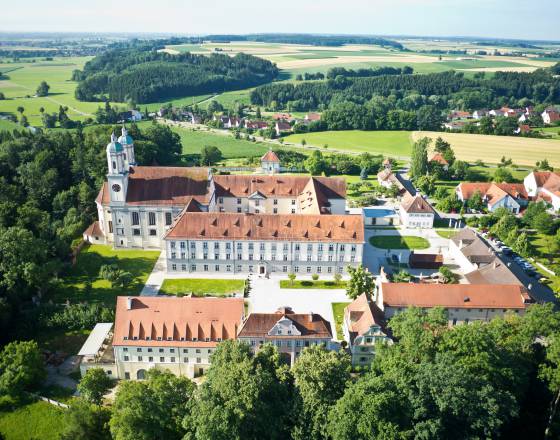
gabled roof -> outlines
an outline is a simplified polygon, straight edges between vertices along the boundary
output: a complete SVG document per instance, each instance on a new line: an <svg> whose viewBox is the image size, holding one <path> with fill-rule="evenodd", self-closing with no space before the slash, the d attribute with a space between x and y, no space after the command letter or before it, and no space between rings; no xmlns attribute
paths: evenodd
<svg viewBox="0 0 560 440"><path fill-rule="evenodd" d="M246 214L218 212L183 212L177 221L168 231L165 237L167 239L229 240L292 241L327 242L337 241L351 243L364 243L363 220L362 215L332 215L324 216L320 215L288 214Z"/></svg>
<svg viewBox="0 0 560 440"><path fill-rule="evenodd" d="M94 221L84 232L83 234L87 236L96 237L103 237L104 235L99 223L99 221Z"/></svg>
<svg viewBox="0 0 560 440"><path fill-rule="evenodd" d="M412 213L419 214L424 213L431 214L435 214L435 212L431 205L419 195L413 196L407 192L403 198L401 202L401 209L408 213Z"/></svg>
<svg viewBox="0 0 560 440"><path fill-rule="evenodd" d="M471 229L465 228L450 238L463 254L471 263L478 264L489 264L495 259L495 255L491 248L473 231Z"/></svg>
<svg viewBox="0 0 560 440"><path fill-rule="evenodd" d="M279 163L280 161L277 155L274 151L270 150L269 149L261 158L261 162L277 162Z"/></svg>
<svg viewBox="0 0 560 440"><path fill-rule="evenodd" d="M468 308L515 309L525 309L531 299L520 285L500 284L425 284L403 283L381 283L383 305L394 307L406 307L410 306L423 307Z"/></svg>
<svg viewBox="0 0 560 440"><path fill-rule="evenodd" d="M491 263L473 271L465 274L465 277L470 284L516 284L521 286L524 288L523 284L506 265L497 256Z"/></svg>
<svg viewBox="0 0 560 440"><path fill-rule="evenodd" d="M291 130L291 125L287 122L280 120L276 122L276 126L278 129L279 130Z"/></svg>
<svg viewBox="0 0 560 440"><path fill-rule="evenodd" d="M468 200L478 191L489 205L493 205L508 195L515 199L521 199L528 200L528 195L524 185L520 183L505 183L483 182L462 182L457 187L461 192L463 199Z"/></svg>
<svg viewBox="0 0 560 440"><path fill-rule="evenodd" d="M220 340L235 339L244 314L244 302L243 298L149 297L132 297L118 296L116 305L115 326L113 342L113 346L177 346L181 347L204 346L215 347ZM127 307L130 300L131 308Z"/></svg>
<svg viewBox="0 0 560 440"><path fill-rule="evenodd" d="M448 161L444 158L442 154L438 152L437 152L433 154L429 161L430 162L436 162L441 164L442 165L449 165Z"/></svg>
<svg viewBox="0 0 560 440"><path fill-rule="evenodd" d="M385 324L385 318L383 313L373 301L369 301L365 293L359 296L344 309L344 319L347 324L350 335L350 343L353 343L356 336L365 334L372 326L379 326L386 335L387 331Z"/></svg>
<svg viewBox="0 0 560 440"><path fill-rule="evenodd" d="M238 332L238 338L247 337L258 337L280 339L313 338L332 339L332 333L330 323L320 315L315 313L297 314L288 309L283 308L274 313L251 313L244 322ZM272 335L268 333L280 320L287 319L291 321L301 335Z"/></svg>

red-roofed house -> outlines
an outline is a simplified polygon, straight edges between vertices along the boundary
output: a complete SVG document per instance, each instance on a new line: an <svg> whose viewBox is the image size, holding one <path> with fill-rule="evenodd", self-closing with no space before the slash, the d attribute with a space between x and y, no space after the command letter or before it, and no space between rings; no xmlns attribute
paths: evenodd
<svg viewBox="0 0 560 440"><path fill-rule="evenodd" d="M543 200L552 205L554 210L556 211L560 210L560 174L552 171L534 171L525 177L524 181L524 185L529 196L533 197L535 199Z"/></svg>
<svg viewBox="0 0 560 440"><path fill-rule="evenodd" d="M478 182L463 182L457 186L455 191L459 200L465 202L469 200L477 191L482 197L483 202L486 203L488 211L492 212L501 207L503 207L514 213L519 213L520 209L527 204L529 198L526 190L524 184L510 183Z"/></svg>
<svg viewBox="0 0 560 440"><path fill-rule="evenodd" d="M542 119L545 124L550 125L560 121L560 112L553 108L549 108L544 111L541 115Z"/></svg>
<svg viewBox="0 0 560 440"><path fill-rule="evenodd" d="M448 161L444 158L442 154L438 152L435 152L429 160L429 162L435 162L440 164L446 172L449 168L449 164Z"/></svg>
<svg viewBox="0 0 560 440"><path fill-rule="evenodd" d="M261 168L264 173L275 174L280 172L280 160L275 152L271 149L265 153L261 158Z"/></svg>
<svg viewBox="0 0 560 440"><path fill-rule="evenodd" d="M276 135L279 136L284 133L290 132L292 131L292 127L289 122L287 122L283 120L280 120L276 122L275 127Z"/></svg>

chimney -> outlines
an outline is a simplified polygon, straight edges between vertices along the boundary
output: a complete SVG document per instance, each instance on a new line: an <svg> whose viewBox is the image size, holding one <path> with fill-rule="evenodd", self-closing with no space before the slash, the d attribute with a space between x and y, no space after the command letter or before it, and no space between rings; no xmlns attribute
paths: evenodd
<svg viewBox="0 0 560 440"><path fill-rule="evenodd" d="M314 316L312 311L310 311L309 314L308 318L309 322L313 322L313 316Z"/></svg>
<svg viewBox="0 0 560 440"><path fill-rule="evenodd" d="M130 297L127 297L127 310L131 310L132 308L132 300L134 300Z"/></svg>
<svg viewBox="0 0 560 440"><path fill-rule="evenodd" d="M463 242L462 238L459 242L459 249L462 249L463 247Z"/></svg>

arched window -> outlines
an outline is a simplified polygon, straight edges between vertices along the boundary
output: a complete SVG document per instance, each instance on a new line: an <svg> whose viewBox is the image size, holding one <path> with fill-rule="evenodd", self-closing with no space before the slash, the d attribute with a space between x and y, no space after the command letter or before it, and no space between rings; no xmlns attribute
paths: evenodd
<svg viewBox="0 0 560 440"><path fill-rule="evenodd" d="M144 380L146 375L146 370L142 369L138 370L136 375L138 380Z"/></svg>

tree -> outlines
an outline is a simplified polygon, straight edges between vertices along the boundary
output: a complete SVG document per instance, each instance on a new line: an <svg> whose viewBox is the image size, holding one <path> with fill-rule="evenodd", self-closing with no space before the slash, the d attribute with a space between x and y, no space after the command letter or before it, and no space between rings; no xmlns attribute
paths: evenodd
<svg viewBox="0 0 560 440"><path fill-rule="evenodd" d="M424 193L429 196L433 194L435 190L436 179L435 176L431 175L421 175L416 181L416 186Z"/></svg>
<svg viewBox="0 0 560 440"><path fill-rule="evenodd" d="M427 148L431 140L426 137L424 137L415 142L413 146L412 153L411 161L410 172L411 177L415 179L421 176L425 175L428 169L428 165Z"/></svg>
<svg viewBox="0 0 560 440"><path fill-rule="evenodd" d="M555 226L554 219L551 215L546 212L539 212L532 218L531 226L536 229L540 232L547 235L553 233Z"/></svg>
<svg viewBox="0 0 560 440"><path fill-rule="evenodd" d="M23 115L24 111L24 107L22 106L18 106L17 108L17 112L21 113L19 114L22 115Z"/></svg>
<svg viewBox="0 0 560 440"><path fill-rule="evenodd" d="M494 181L498 183L509 182L510 182L514 179L510 170L504 167L498 167L494 173L493 178Z"/></svg>
<svg viewBox="0 0 560 440"><path fill-rule="evenodd" d="M342 276L341 274L337 272L334 276L334 280L337 285L340 284L341 279L342 281Z"/></svg>
<svg viewBox="0 0 560 440"><path fill-rule="evenodd" d="M117 284L118 279L120 274L120 270L116 264L109 264L100 266L99 276L103 279L110 282L112 286Z"/></svg>
<svg viewBox="0 0 560 440"><path fill-rule="evenodd" d="M513 250L523 256L528 257L534 255L534 249L529 240L528 236L525 232L521 232L523 233L519 234L515 242L513 243L512 248Z"/></svg>
<svg viewBox="0 0 560 440"><path fill-rule="evenodd" d="M453 272L452 272L448 266L441 266L439 270L440 274L442 275L443 281L446 284L457 284L458 282L458 275Z"/></svg>
<svg viewBox="0 0 560 440"><path fill-rule="evenodd" d="M347 294L351 299L355 299L359 296L364 293L369 296L373 291L374 283L374 279L372 275L362 264L356 267L349 266L347 270L350 275L350 279L347 283Z"/></svg>
<svg viewBox="0 0 560 440"><path fill-rule="evenodd" d="M486 206L485 205L482 196L481 192L478 190L476 190L471 197L467 202L467 206L472 210L476 211L480 211L484 210Z"/></svg>
<svg viewBox="0 0 560 440"><path fill-rule="evenodd" d="M296 278L296 274L292 272L288 274L288 279L290 280L290 284L292 287Z"/></svg>
<svg viewBox="0 0 560 440"><path fill-rule="evenodd" d="M121 440L131 440L135 439L150 440L156 438L175 439L180 440L185 432L182 426L182 419L185 415L188 405L191 400L195 386L189 379L183 376L176 376L168 371L162 371L154 369L147 371L146 381L127 381L120 384L114 401L112 415L110 421L110 428L113 438Z"/></svg>
<svg viewBox="0 0 560 440"><path fill-rule="evenodd" d="M547 363L541 366L540 376L547 381L548 387L553 396L550 406L548 420L545 433L545 438L554 438L553 433L553 423L555 420L560 402L560 333L556 333L547 341L548 343L546 354Z"/></svg>
<svg viewBox="0 0 560 440"><path fill-rule="evenodd" d="M553 167L549 165L549 163L547 159L545 157L543 160L539 161L536 162L536 166L538 170L539 169L545 171L553 171Z"/></svg>
<svg viewBox="0 0 560 440"><path fill-rule="evenodd" d="M304 166L308 172L312 175L321 175L326 168L326 164L321 151L314 150L310 156L304 161Z"/></svg>
<svg viewBox="0 0 560 440"><path fill-rule="evenodd" d="M35 341L17 341L9 343L5 346L0 355L0 393L7 394L13 396L20 396L23 391L37 387L46 377L46 372L42 357L37 344Z"/></svg>
<svg viewBox="0 0 560 440"><path fill-rule="evenodd" d="M392 281L396 283L410 282L411 278L411 274L406 271L407 270L402 269L398 272L393 274L392 277Z"/></svg>
<svg viewBox="0 0 560 440"><path fill-rule="evenodd" d="M80 393L86 401L96 405L101 405L103 397L112 385L112 381L106 374L102 368L92 368L87 371L80 381L77 388Z"/></svg>
<svg viewBox="0 0 560 440"><path fill-rule="evenodd" d="M261 119L262 115L261 114L261 109L259 105L256 110L256 117L257 119Z"/></svg>
<svg viewBox="0 0 560 440"><path fill-rule="evenodd" d="M204 146L201 151L200 164L204 166L208 166L213 165L220 161L223 156L221 151L217 147L213 146Z"/></svg>
<svg viewBox="0 0 560 440"><path fill-rule="evenodd" d="M45 81L41 81L40 85L38 87L36 92L37 96L42 97L44 97L48 95L50 87Z"/></svg>
<svg viewBox="0 0 560 440"><path fill-rule="evenodd" d="M275 347L265 344L256 355L252 354L249 346L238 341L228 340L219 344L212 358L212 365L208 371L206 379L198 389L197 398L193 400L183 421L183 425L186 430L185 440L215 440L244 439L248 440L269 439L273 440L288 438L291 421L293 398L291 379L286 367L281 366L279 355Z"/></svg>
<svg viewBox="0 0 560 440"><path fill-rule="evenodd" d="M416 112L418 129L424 131L433 131L440 130L443 122L443 118L440 111L436 107L428 105L423 106Z"/></svg>
<svg viewBox="0 0 560 440"><path fill-rule="evenodd" d="M77 439L100 440L110 440L109 422L111 414L110 409L95 405L83 399L79 398L73 400L69 409L65 412L64 423L65 428L59 440L73 440Z"/></svg>
<svg viewBox="0 0 560 440"><path fill-rule="evenodd" d="M298 421L293 432L293 439L298 440L309 439L313 440L327 438L328 431L329 411L343 395L350 377L351 366L349 356L344 352L336 352L328 350L321 346L311 346L302 352L292 369L296 388L299 392L302 408L298 415Z"/></svg>

